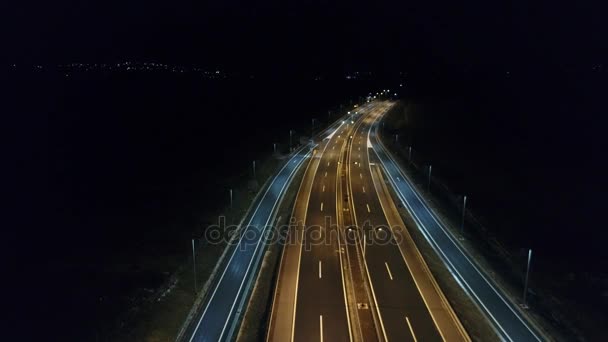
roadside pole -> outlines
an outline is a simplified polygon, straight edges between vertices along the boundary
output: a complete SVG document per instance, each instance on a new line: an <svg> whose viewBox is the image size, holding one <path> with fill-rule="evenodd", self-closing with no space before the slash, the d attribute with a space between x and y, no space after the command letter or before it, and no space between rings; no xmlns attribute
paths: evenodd
<svg viewBox="0 0 608 342"><path fill-rule="evenodd" d="M466 208L467 196L465 195L464 194L463 201L462 217L461 224L461 236L464 237L464 226L465 222Z"/></svg>
<svg viewBox="0 0 608 342"><path fill-rule="evenodd" d="M430 192L431 174L432 170L432 165L429 165L428 173L427 190L428 191Z"/></svg>
<svg viewBox="0 0 608 342"><path fill-rule="evenodd" d="M413 147L409 146L408 151L408 160L411 165L412 162L412 148Z"/></svg>
<svg viewBox="0 0 608 342"><path fill-rule="evenodd" d="M523 298L523 303L522 307L526 309L528 308L527 301L527 293L529 277L532 253L532 249L529 249L528 253L528 257L526 273L525 280Z"/></svg>
<svg viewBox="0 0 608 342"><path fill-rule="evenodd" d="M194 284L195 294L199 293L198 292L197 280L196 267L195 248L195 239L193 238L191 239L192 247L193 265Z"/></svg>

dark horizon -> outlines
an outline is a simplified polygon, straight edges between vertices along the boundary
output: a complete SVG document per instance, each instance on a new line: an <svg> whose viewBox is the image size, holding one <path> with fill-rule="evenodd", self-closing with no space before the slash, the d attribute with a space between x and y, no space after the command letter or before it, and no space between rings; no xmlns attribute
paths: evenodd
<svg viewBox="0 0 608 342"><path fill-rule="evenodd" d="M350 2L319 7L317 3L305 1L284 4L265 2L256 5L235 1L208 4L183 1L168 6L162 2L97 3L66 1L57 3L40 2L28 7L22 4L9 4L7 23L13 28L4 47L10 62L51 63L85 62L92 63L115 62L123 60L153 61L178 64L195 64L241 71L269 70L350 71L359 69L380 72L395 70L407 70L420 65L441 66L484 66L502 68L550 65L562 67L608 63L608 44L605 39L606 27L600 9L585 3L569 4L550 2L543 4L531 4L524 1L508 4L492 4L481 1L464 4L441 2L425 4L369 4Z"/></svg>

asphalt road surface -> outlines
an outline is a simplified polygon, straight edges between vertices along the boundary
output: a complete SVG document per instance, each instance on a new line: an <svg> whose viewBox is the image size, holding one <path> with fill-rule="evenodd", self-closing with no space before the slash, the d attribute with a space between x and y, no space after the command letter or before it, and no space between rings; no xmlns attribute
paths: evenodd
<svg viewBox="0 0 608 342"><path fill-rule="evenodd" d="M254 210L248 219L240 237L234 244L230 245L227 255L228 261L224 269L214 281L214 285L210 289L210 294L206 296L202 309L188 325L185 335L187 341L222 341L231 340L234 335L245 304L256 276L265 247L263 237L265 232L269 229L281 199L293 176L298 169L308 157L312 146L308 145L295 152L271 181L264 192L254 205ZM332 131L339 124L335 124L327 130Z"/></svg>
<svg viewBox="0 0 608 342"><path fill-rule="evenodd" d="M305 176L296 201L294 215L305 229L291 229L289 233L301 238L291 239L285 247L279 274L268 336L268 341L351 341L366 336L365 340L372 336L376 339L394 341L443 341L447 335L454 340L469 340L444 298L438 299L438 287L428 286L421 290L409 269L399 245L395 240L379 196L390 210L391 224L396 222L397 211L386 191L379 193L376 189L378 180L374 181L370 161L368 136L377 115L389 107L370 104L358 109L361 114L355 115L320 144L319 149ZM348 270L344 271L344 240L357 242L363 255L363 264L372 294L368 307L360 308L347 294ZM377 310L376 332L354 335L359 323L349 312L349 305L358 310ZM335 226L339 215L353 215L355 227ZM342 176L349 180L346 189L336 190ZM351 229L357 232L354 239L341 239L340 236L350 236ZM417 272L418 277L428 278L430 272ZM424 263L421 257L410 263ZM348 163L347 167L342 169L340 163ZM443 326L440 330L437 326L437 321ZM443 311L449 311L453 316L447 315ZM401 219L398 224L404 229ZM377 235L385 237L379 241ZM345 152L347 158L340 158ZM429 309L429 303L436 303ZM421 284L431 284L428 280ZM361 238L366 232L366 239Z"/></svg>

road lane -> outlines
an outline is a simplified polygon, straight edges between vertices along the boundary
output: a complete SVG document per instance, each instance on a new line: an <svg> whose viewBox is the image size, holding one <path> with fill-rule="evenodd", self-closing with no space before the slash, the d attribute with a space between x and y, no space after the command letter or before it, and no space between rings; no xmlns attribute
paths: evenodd
<svg viewBox="0 0 608 342"><path fill-rule="evenodd" d="M354 134L351 149L351 156L349 160L351 189L357 226L361 228L366 234L366 245L365 260L370 278L375 294L386 336L389 341L413 341L412 336L404 321L405 316L411 317L411 322L416 328L421 338L425 341L443 341L437 329L429 311L422 298L397 246L392 239L387 221L375 190L369 165L369 159L367 141L367 135L373 121L371 113L366 118ZM386 233L389 239L381 239ZM362 147L366 152L357 152ZM363 192L364 187L369 191ZM353 173L358 176L352 177ZM374 112L381 110L377 108Z"/></svg>
<svg viewBox="0 0 608 342"><path fill-rule="evenodd" d="M214 341L229 340L234 333L244 302L247 297L249 286L257 268L264 249L262 237L268 228L271 219L284 192L295 172L310 153L304 149L296 152L278 173L268 186L236 244L229 246L231 255L226 267L222 273L206 303L205 307L192 332L189 341Z"/></svg>
<svg viewBox="0 0 608 342"><path fill-rule="evenodd" d="M329 145L334 145L344 140L343 133L347 128L344 124L338 132L329 138L320 155L319 170L314 180L309 198L308 211L306 216L304 238L300 259L293 341L315 341L320 335L319 326L316 322L320 315L324 317L325 325L332 327L323 332L323 336L329 341L350 341L350 333L348 311L342 277L342 271L336 223L336 185L339 150L331 150L324 148ZM323 276L320 277L318 260L323 260Z"/></svg>

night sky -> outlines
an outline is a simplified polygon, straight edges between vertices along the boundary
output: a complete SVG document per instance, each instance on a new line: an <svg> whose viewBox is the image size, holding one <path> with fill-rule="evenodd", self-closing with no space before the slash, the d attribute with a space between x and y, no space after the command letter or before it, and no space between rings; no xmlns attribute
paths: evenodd
<svg viewBox="0 0 608 342"><path fill-rule="evenodd" d="M585 2L526 1L504 2L473 1L464 3L447 1L401 2L367 2L277 1L273 2L221 1L214 2L160 1L96 2L86 1L31 2L4 4L10 30L4 50L17 61L28 60L34 62L103 61L133 58L179 63L194 63L246 70L254 69L335 71L345 69L363 69L385 71L407 68L421 63L459 65L488 65L508 68L522 64L541 64L562 65L602 63L607 52L606 27L602 14L605 7Z"/></svg>

